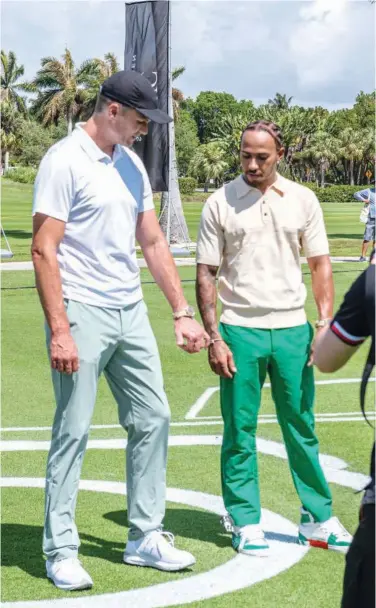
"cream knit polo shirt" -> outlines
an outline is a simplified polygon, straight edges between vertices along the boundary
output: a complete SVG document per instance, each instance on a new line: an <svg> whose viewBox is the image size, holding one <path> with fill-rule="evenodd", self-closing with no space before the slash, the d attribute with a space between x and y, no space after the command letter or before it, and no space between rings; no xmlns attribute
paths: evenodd
<svg viewBox="0 0 376 608"><path fill-rule="evenodd" d="M221 322L239 326L270 329L294 327L306 323L304 307L307 293L303 281L300 260L300 238L307 258L329 254L329 248L321 206L315 194L307 188L278 175L275 183L263 194L257 189L249 186L241 175L211 195L203 208L197 246L197 263L218 266L218 293L222 306Z"/></svg>

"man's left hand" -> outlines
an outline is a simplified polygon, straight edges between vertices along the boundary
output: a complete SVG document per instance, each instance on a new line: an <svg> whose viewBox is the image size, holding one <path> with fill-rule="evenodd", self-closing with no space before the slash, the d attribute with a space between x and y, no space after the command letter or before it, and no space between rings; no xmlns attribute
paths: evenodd
<svg viewBox="0 0 376 608"><path fill-rule="evenodd" d="M201 349L209 347L210 337L199 323L190 317L182 317L174 322L176 343L179 347L189 353L198 353Z"/></svg>
<svg viewBox="0 0 376 608"><path fill-rule="evenodd" d="M326 332L329 326L328 324L327 326L316 328L316 333L311 345L310 357L309 359L308 366L311 367L314 363L314 353L315 347L318 342L321 338Z"/></svg>

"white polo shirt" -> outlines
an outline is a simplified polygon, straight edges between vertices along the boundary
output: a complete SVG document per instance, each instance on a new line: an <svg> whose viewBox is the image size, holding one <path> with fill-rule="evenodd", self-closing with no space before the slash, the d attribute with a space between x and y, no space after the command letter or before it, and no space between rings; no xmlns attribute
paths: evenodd
<svg viewBox="0 0 376 608"><path fill-rule="evenodd" d="M50 148L41 163L34 188L33 214L41 213L66 222L65 234L57 253L64 298L97 306L121 309L142 299L140 275L136 257L135 234L138 214L154 208L151 186L143 163L136 154L127 148L116 145L112 159L103 152L83 129L81 125L77 125L72 135L67 137Z"/></svg>

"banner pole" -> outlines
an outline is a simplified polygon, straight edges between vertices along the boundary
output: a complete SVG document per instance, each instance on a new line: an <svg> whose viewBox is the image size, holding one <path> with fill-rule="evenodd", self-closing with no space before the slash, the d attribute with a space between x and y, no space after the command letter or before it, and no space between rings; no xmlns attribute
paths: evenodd
<svg viewBox="0 0 376 608"><path fill-rule="evenodd" d="M171 209L172 197L171 186L172 182L171 178L172 172L172 152L173 128L173 124L171 121L168 125L168 142L169 140L168 148L169 152L168 165L168 189L167 212L167 223L166 238L169 246L170 246L171 236ZM170 116L173 116L172 89L172 74L171 51L171 2L168 0L168 112Z"/></svg>

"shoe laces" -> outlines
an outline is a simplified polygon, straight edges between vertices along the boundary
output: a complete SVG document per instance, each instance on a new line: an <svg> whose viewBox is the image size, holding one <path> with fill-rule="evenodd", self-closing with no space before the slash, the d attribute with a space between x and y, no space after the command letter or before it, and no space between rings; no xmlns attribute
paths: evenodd
<svg viewBox="0 0 376 608"><path fill-rule="evenodd" d="M232 533L234 530L234 522L230 515L227 512L220 520L220 522L228 533Z"/></svg>
<svg viewBox="0 0 376 608"><path fill-rule="evenodd" d="M239 530L239 532L241 537L250 540L254 540L260 538L264 538L264 534L260 526L252 525L248 525L243 527Z"/></svg>
<svg viewBox="0 0 376 608"><path fill-rule="evenodd" d="M155 530L149 535L151 536L158 535L159 539L162 538L172 547L174 547L175 538L174 534L168 531L166 531L161 528Z"/></svg>
<svg viewBox="0 0 376 608"><path fill-rule="evenodd" d="M346 529L344 527L340 522L337 517L333 517L321 524L321 527L323 531L329 534L333 534L336 536L350 536Z"/></svg>
<svg viewBox="0 0 376 608"><path fill-rule="evenodd" d="M68 566L74 566L76 567L78 565L82 567L82 564L80 560L76 557L69 557L71 558L66 558L62 560L58 560L56 563L56 568L59 569L63 566L67 565Z"/></svg>

